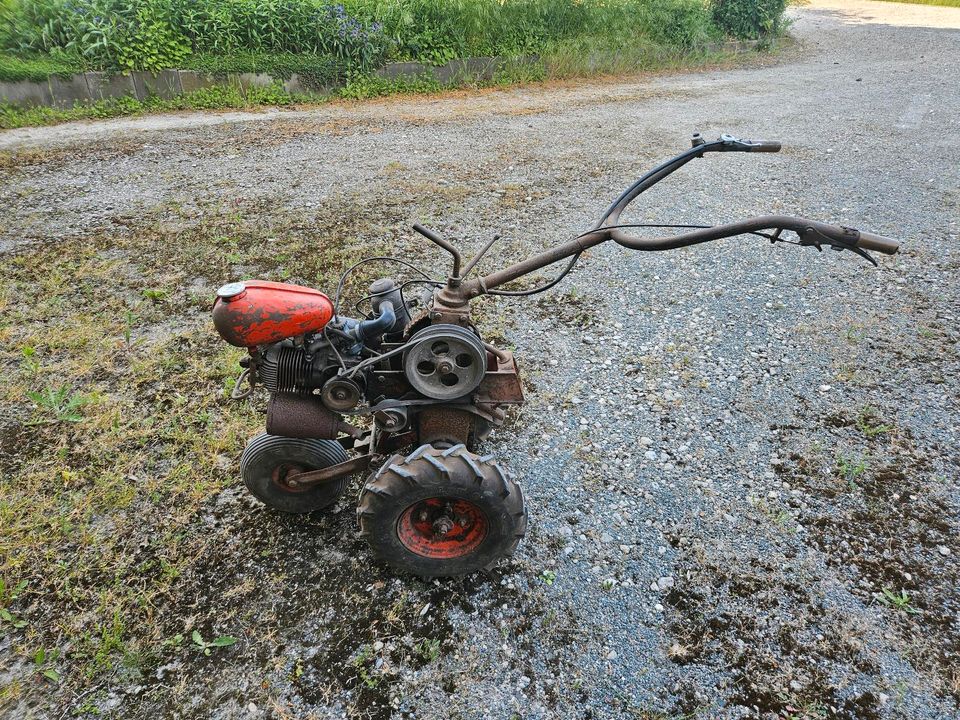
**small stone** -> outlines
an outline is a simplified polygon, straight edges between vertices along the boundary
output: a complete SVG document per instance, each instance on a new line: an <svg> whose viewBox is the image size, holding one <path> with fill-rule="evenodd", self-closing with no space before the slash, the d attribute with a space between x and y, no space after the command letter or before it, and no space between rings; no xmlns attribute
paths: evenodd
<svg viewBox="0 0 960 720"><path fill-rule="evenodd" d="M937 549L941 556L949 556L951 553L951 549L946 546L941 545Z"/></svg>
<svg viewBox="0 0 960 720"><path fill-rule="evenodd" d="M673 576L664 576L659 578L657 582L657 586L662 590L673 587L675 582Z"/></svg>
<svg viewBox="0 0 960 720"><path fill-rule="evenodd" d="M664 606L662 604L656 603L658 604L655 604L654 608L657 612L661 612L664 610Z"/></svg>
<svg viewBox="0 0 960 720"><path fill-rule="evenodd" d="M656 452L652 450L649 450L644 453L644 457L649 460L656 460L657 456Z"/></svg>
<svg viewBox="0 0 960 720"><path fill-rule="evenodd" d="M383 649L384 645L383 641L379 641L374 642L373 645L373 650L377 652L378 652Z"/></svg>
<svg viewBox="0 0 960 720"><path fill-rule="evenodd" d="M825 384L820 386L819 387L819 391L822 392L827 392L831 390L833 386Z"/></svg>
<svg viewBox="0 0 960 720"><path fill-rule="evenodd" d="M256 714L258 710L258 708L256 704L252 702L250 702L247 706L247 711L251 714Z"/></svg>
<svg viewBox="0 0 960 720"><path fill-rule="evenodd" d="M615 650L611 650L606 656L608 660L615 660L618 656L617 652Z"/></svg>
<svg viewBox="0 0 960 720"><path fill-rule="evenodd" d="M653 444L653 440L651 438L647 437L643 436L645 437L641 437L639 441L641 445L647 446L651 446Z"/></svg>
<svg viewBox="0 0 960 720"><path fill-rule="evenodd" d="M889 695L888 695L884 693L879 693L878 695L878 699L881 706L886 705L889 700Z"/></svg>

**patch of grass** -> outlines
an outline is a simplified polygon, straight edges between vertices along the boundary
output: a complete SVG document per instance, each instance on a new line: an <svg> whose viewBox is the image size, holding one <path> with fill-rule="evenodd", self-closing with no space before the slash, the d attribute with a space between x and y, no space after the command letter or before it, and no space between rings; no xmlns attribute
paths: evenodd
<svg viewBox="0 0 960 720"><path fill-rule="evenodd" d="M418 655L424 662L429 663L435 661L439 656L441 641L435 638L423 638L416 646L416 651Z"/></svg>
<svg viewBox="0 0 960 720"><path fill-rule="evenodd" d="M889 588L884 587L881 592L875 596L879 602L893 609L909 614L917 614L920 612L911 604L911 600L906 590L902 589L897 593Z"/></svg>
<svg viewBox="0 0 960 720"><path fill-rule="evenodd" d="M882 434L890 433L894 428L894 426L883 422L879 417L876 409L868 405L862 409L857 418L856 424L858 429L868 438L872 438Z"/></svg>
<svg viewBox="0 0 960 720"><path fill-rule="evenodd" d="M851 492L855 492L858 488L857 481L866 471L868 467L867 458L863 457L854 458L846 455L838 455L835 466L837 475L847 483Z"/></svg>
<svg viewBox="0 0 960 720"><path fill-rule="evenodd" d="M393 79L388 79L373 75L365 74L352 76L348 81L345 86L337 91L337 96L344 99L360 100L397 94L426 93L440 92L445 87L431 75L423 75L415 77L400 77Z"/></svg>
<svg viewBox="0 0 960 720"><path fill-rule="evenodd" d="M286 106L316 100L313 96L287 93L280 84L267 87L251 87L245 93L238 86L217 86L193 91L171 99L155 97L140 101L133 97L113 98L89 104L80 104L71 108L35 107L24 108L0 102L0 129L50 125L79 120L141 115L150 113L191 110L241 109L262 106Z"/></svg>
<svg viewBox="0 0 960 720"><path fill-rule="evenodd" d="M0 362L5 372L0 397L0 479L0 633L9 636L14 652L30 658L37 648L66 648L56 665L64 691L88 687L109 673L156 667L158 659L178 649L164 642L183 629L182 603L185 583L210 537L197 515L223 488L238 485L238 459L246 440L263 425L256 403L236 403L227 398L243 352L224 344L209 327L210 298L191 289L199 279L208 287L245 276L236 267L256 267L255 276L277 280L288 265L297 269L291 281L329 289L359 254L385 254L386 244L370 240L409 217L412 200L398 200L376 214L361 199L341 198L310 217L278 209L275 199L203 204L200 215L182 215L171 225L172 208L162 207L135 222L135 229L26 246L0 255ZM382 265L352 277L345 292L360 298ZM26 393L51 388L53 400L36 409ZM80 416L26 427L32 417L54 420L57 412ZM217 626L223 617L197 617L193 627ZM78 408L69 405L75 393L97 399ZM163 289L162 303L145 296L144 290ZM189 635L179 643L199 648Z"/></svg>
<svg viewBox="0 0 960 720"><path fill-rule="evenodd" d="M16 55L0 52L0 82L16 82L21 81L44 82L51 76L68 76L87 70L86 66L81 59L67 56L63 57L56 57L46 54L38 54Z"/></svg>
<svg viewBox="0 0 960 720"><path fill-rule="evenodd" d="M295 74L302 80L306 80L309 84L319 87L335 82L345 77L349 69L343 61L333 57L309 53L293 53L233 52L224 54L200 53L192 55L180 64L179 69L193 71L218 76L240 73L265 73L277 79L287 80Z"/></svg>
<svg viewBox="0 0 960 720"><path fill-rule="evenodd" d="M43 423L60 422L80 422L83 418L81 408L91 402L92 398L70 390L67 385L56 388L48 387L41 391L27 391L27 397L37 405L41 417L28 423L34 425Z"/></svg>

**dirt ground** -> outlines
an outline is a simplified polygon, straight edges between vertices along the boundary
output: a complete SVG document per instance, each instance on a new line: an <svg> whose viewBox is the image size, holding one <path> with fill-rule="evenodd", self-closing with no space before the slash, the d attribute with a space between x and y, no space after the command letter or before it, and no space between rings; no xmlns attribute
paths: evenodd
<svg viewBox="0 0 960 720"><path fill-rule="evenodd" d="M960 51L960 10L864 1L816 0L793 12L796 47L734 68L266 112L162 116L0 132L0 648L0 713L9 718L777 718L950 718L960 714L960 390L960 226L960 98L955 67ZM483 268L528 255L585 227L633 177L687 146L693 131L782 140L780 155L718 155L691 163L630 214L637 222L718 222L774 211L841 222L902 239L902 252L874 268L855 256L743 239L643 256L600 246L553 292L527 300L482 302L484 336L516 350L529 403L486 443L525 488L531 527L517 554L493 576L434 582L399 576L372 561L355 528L358 477L332 511L294 518L267 511L247 495L237 474L242 445L263 423L264 398L228 400L240 355L217 339L208 316L212 294L224 281L254 277L332 288L340 272L360 256L393 252L442 275L445 259L408 230L417 220L476 250L495 232L503 236Z"/></svg>

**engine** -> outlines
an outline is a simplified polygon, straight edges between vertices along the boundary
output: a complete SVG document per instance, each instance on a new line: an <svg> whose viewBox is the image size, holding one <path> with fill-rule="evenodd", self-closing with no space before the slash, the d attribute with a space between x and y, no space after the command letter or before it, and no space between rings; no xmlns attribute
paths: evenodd
<svg viewBox="0 0 960 720"><path fill-rule="evenodd" d="M266 426L269 435L299 438L334 439L344 434L360 437L362 431L343 420L356 415L371 415L379 433L392 434L415 430L418 441L454 444L485 433L490 424L503 420L498 405L523 399L512 358L485 345L474 330L447 323L411 322L411 311L429 301L432 290L407 301L395 281L386 277L371 284L369 299L373 310L364 320L335 315L334 305L324 293L305 287L261 281L232 283L220 289L212 312L220 336L233 345L247 348L249 356L240 362L251 385L258 382L270 393ZM495 374L487 391L477 394L489 371Z"/></svg>

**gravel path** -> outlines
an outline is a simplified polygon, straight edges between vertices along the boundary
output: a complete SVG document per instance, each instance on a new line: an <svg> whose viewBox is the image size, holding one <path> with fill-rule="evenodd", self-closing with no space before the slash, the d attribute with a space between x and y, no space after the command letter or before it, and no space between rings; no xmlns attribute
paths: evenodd
<svg viewBox="0 0 960 720"><path fill-rule="evenodd" d="M960 502L958 378L960 138L960 9L816 0L794 13L798 46L782 60L739 69L555 87L489 91L261 114L183 115L0 133L0 146L18 160L0 187L0 248L21 250L55 238L116 230L117 219L177 212L200 223L210 202L261 204L266 228L275 213L295 213L327 223L334 212L368 214L371 240L400 237L414 218L476 246L499 231L503 256L525 255L585 226L633 176L684 147L694 130L782 140L781 155L714 156L691 164L631 213L638 222L718 222L771 211L843 222L901 239L904 251L875 268L849 255L742 240L642 256L609 246L592 251L566 284L544 298L487 308L519 356L531 392L520 417L487 443L515 471L527 495L532 531L500 579L426 585L345 560L362 554L348 501L330 518L294 522L257 511L237 487L213 499L201 523L222 545L187 579L208 588L191 612L233 611L224 589L241 580L256 588L243 602L262 623L214 666L183 658L111 686L99 709L111 717L722 718L956 718L960 693ZM253 564L243 551L267 543L282 551ZM892 606L883 589L908 592L912 613ZM430 248L412 244L425 264L440 264ZM391 626L398 605L417 609Z"/></svg>

